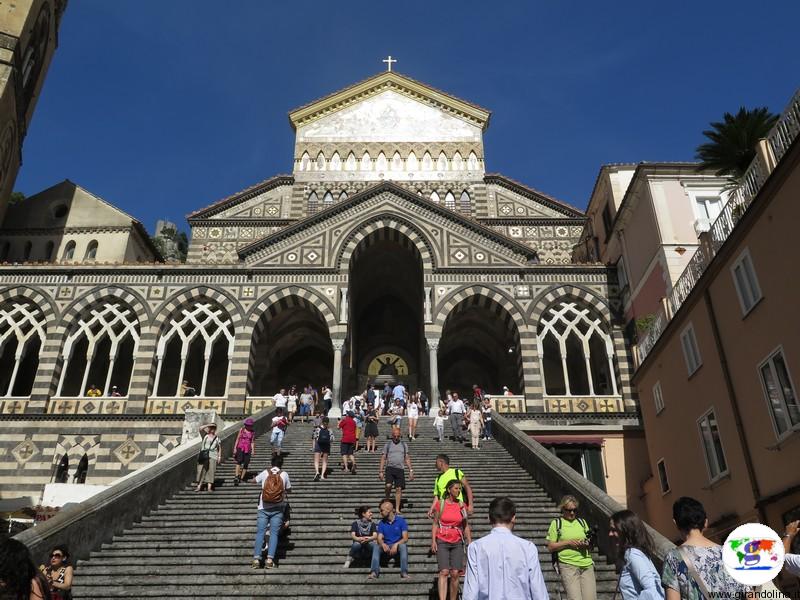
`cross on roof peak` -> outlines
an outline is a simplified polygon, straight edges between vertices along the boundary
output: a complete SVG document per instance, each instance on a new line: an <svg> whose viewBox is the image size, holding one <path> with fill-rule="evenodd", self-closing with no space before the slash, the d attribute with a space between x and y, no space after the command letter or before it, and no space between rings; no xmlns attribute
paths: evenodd
<svg viewBox="0 0 800 600"><path fill-rule="evenodd" d="M397 61L396 59L392 59L392 57L390 54L387 58L382 60L382 62L387 64L387 72L391 72L392 70L392 63L396 63Z"/></svg>

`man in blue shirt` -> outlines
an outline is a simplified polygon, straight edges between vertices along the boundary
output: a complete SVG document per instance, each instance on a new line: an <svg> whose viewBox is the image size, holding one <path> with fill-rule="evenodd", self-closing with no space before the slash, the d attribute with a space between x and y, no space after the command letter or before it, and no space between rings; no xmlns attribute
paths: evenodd
<svg viewBox="0 0 800 600"><path fill-rule="evenodd" d="M468 562L462 600L548 600L549 598L539 561L537 547L532 543L512 533L516 518L516 507L512 500L506 497L498 497L491 501L489 508L489 519L493 528L489 534L469 545L467 558Z"/></svg>
<svg viewBox="0 0 800 600"><path fill-rule="evenodd" d="M408 525L404 518L396 514L394 505L391 500L386 499L380 504L381 521L377 524L378 542L373 548L370 574L368 579L376 579L380 573L380 559L385 553L389 558L399 556L401 579L408 579L408 548L407 544L409 534Z"/></svg>

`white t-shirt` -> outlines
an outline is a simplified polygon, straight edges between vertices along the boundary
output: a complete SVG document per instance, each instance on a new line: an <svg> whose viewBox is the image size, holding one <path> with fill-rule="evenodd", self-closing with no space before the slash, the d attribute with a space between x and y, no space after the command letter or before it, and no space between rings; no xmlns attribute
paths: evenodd
<svg viewBox="0 0 800 600"><path fill-rule="evenodd" d="M325 401L329 401L332 400L332 392L331 390L326 388L323 398Z"/></svg>
<svg viewBox="0 0 800 600"><path fill-rule="evenodd" d="M448 405L448 414L463 414L465 411L465 407L463 401L460 399L454 400Z"/></svg>
<svg viewBox="0 0 800 600"><path fill-rule="evenodd" d="M407 407L408 411L407 417L411 418L418 418L419 414L419 409L418 405L414 402L410 402Z"/></svg>
<svg viewBox="0 0 800 600"><path fill-rule="evenodd" d="M784 559L784 569L789 573L795 576L800 577L800 554L796 554L786 553Z"/></svg>
<svg viewBox="0 0 800 600"><path fill-rule="evenodd" d="M263 488L263 485L269 475L270 471L277 474L279 471L284 484L284 490L287 491L291 490L291 484L289 476L287 472L279 469L276 466L263 471L255 477L255 482ZM259 499L259 510L264 508L262 499L260 494ZM287 501L287 496L285 492L284 495L283 501Z"/></svg>
<svg viewBox="0 0 800 600"><path fill-rule="evenodd" d="M279 392L274 397L275 407L279 407L286 408L287 402L287 400L285 396Z"/></svg>

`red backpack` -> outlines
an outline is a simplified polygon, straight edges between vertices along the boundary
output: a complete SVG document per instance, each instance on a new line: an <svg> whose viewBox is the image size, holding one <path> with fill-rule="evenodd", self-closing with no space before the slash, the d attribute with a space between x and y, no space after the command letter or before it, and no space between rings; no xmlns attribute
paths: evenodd
<svg viewBox="0 0 800 600"><path fill-rule="evenodd" d="M284 483L281 474L281 470L276 473L270 471L268 476L263 485L262 490L262 500L263 504L277 504L283 501L284 497Z"/></svg>

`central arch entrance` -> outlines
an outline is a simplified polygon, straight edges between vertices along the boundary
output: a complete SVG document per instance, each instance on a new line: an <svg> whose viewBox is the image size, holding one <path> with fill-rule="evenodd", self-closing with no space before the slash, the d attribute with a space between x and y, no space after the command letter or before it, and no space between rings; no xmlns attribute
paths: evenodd
<svg viewBox="0 0 800 600"><path fill-rule="evenodd" d="M343 361L342 397L346 398L365 389L369 383L392 384L402 381L413 391L423 387L427 392L428 376L424 347L423 296L423 264L421 255L415 244L403 233L388 226L372 232L359 243L350 258L349 316L350 331Z"/></svg>

